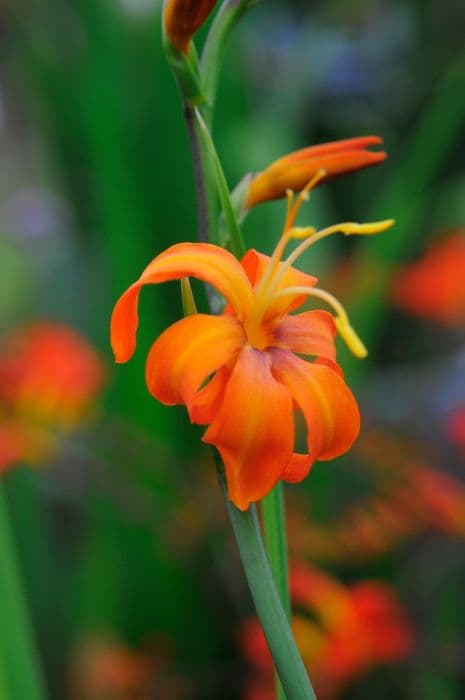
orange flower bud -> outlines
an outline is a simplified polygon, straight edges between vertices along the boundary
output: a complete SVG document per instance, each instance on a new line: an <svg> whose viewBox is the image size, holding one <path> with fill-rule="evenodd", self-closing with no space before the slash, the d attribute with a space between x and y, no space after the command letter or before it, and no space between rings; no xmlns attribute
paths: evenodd
<svg viewBox="0 0 465 700"><path fill-rule="evenodd" d="M367 136L333 142L305 148L289 154L275 161L263 171L257 174L253 179L249 188L246 204L249 208L259 203L285 196L287 190L301 191L305 186L318 171L325 171L324 175L319 179L318 184L333 178L362 168L381 163L387 156L384 151L367 151L367 146L382 144L382 139L376 136Z"/></svg>
<svg viewBox="0 0 465 700"><path fill-rule="evenodd" d="M168 37L172 44L178 48L183 53L187 53L189 42L193 36L206 20L212 11L216 3L216 0L167 0L165 4L163 21L165 30Z"/></svg>

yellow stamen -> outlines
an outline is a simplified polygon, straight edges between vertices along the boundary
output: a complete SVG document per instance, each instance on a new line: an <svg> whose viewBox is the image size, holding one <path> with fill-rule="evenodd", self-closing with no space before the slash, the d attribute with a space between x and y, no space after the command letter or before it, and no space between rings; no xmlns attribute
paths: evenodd
<svg viewBox="0 0 465 700"><path fill-rule="evenodd" d="M314 226L307 227L293 227L288 230L288 234L289 238L296 239L300 239L307 238L312 235L316 234L317 230Z"/></svg>
<svg viewBox="0 0 465 700"><path fill-rule="evenodd" d="M377 222L362 224L351 222L345 222L331 226L314 233L305 239L288 257L283 263L279 272L274 278L272 286L275 288L286 272L306 250L320 240L335 233L342 233L345 235L366 235L380 233L388 229L394 225L395 220L390 219Z"/></svg>
<svg viewBox="0 0 465 700"><path fill-rule="evenodd" d="M297 227L293 227L295 220L301 205L304 201L308 200L309 192L326 174L326 170L320 169L314 175L293 202L293 193L291 189L286 190L287 204L287 211L283 233L273 252L268 266L256 291L256 299L263 297L278 265L289 241L293 238L300 238L306 235L312 235L316 232L313 226L306 229L307 233L300 235L295 233L305 231Z"/></svg>
<svg viewBox="0 0 465 700"><path fill-rule="evenodd" d="M368 354L367 348L349 322L348 318L345 319L338 315L334 320L337 329L347 346L354 356L360 359L365 358Z"/></svg>
<svg viewBox="0 0 465 700"><path fill-rule="evenodd" d="M323 169L319 169L312 177L304 188L298 195L288 216L286 216L285 231L293 225L303 201L308 201L310 190L314 188L326 175L327 171Z"/></svg>
<svg viewBox="0 0 465 700"><path fill-rule="evenodd" d="M349 222L341 225L341 232L346 235L371 235L383 232L392 227L395 223L395 219L387 219L375 222L362 224Z"/></svg>
<svg viewBox="0 0 465 700"><path fill-rule="evenodd" d="M362 358L366 357L368 353L366 348L361 340L351 325L346 311L340 302L332 295L324 290L317 288L302 286L295 286L286 288L276 293L270 299L270 303L279 298L294 295L298 295L303 294L318 298L327 303L336 312L335 324L338 331L351 352L358 358Z"/></svg>

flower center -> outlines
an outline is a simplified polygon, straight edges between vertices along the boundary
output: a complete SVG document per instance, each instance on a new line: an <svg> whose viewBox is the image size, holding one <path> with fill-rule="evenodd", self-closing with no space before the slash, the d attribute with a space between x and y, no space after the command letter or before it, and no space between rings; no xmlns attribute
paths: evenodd
<svg viewBox="0 0 465 700"><path fill-rule="evenodd" d="M273 344L275 323L288 312L289 304L283 303L283 298L295 296L313 296L327 303L336 312L335 321L337 329L353 354L359 357L367 356L366 349L350 324L346 311L337 299L326 291L309 286L287 286L282 282L294 263L307 249L318 241L334 233L367 235L383 232L394 224L394 220L386 220L372 223L362 224L347 222L328 227L318 231L313 227L295 227L294 223L301 204L308 198L308 193L327 172L320 170L312 179L295 200L292 191L287 191L287 212L283 232L273 252L268 265L256 287L254 301L247 318L244 322L244 328L250 344L260 351ZM283 262L282 258L289 241L300 238L301 242Z"/></svg>

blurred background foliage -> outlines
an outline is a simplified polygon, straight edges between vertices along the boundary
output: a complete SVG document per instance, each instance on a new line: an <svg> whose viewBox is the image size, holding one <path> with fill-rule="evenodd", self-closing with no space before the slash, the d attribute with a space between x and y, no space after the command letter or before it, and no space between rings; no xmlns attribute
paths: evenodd
<svg viewBox="0 0 465 700"><path fill-rule="evenodd" d="M108 344L108 318L115 300L154 255L175 241L196 239L195 194L189 150L177 90L164 60L160 35L160 3L155 0L29 0L1 6L0 131L3 167L0 182L0 467L25 589L50 697L80 700L268 698L269 671L265 652L243 635L252 611L209 455L181 408L165 408L151 399L144 385L143 362L152 339L183 313L177 284L143 291L138 353L128 366L113 366ZM397 228L376 239L331 239L302 262L347 302L355 325L371 350L368 361L356 362L340 348L341 363L362 405L364 430L357 446L345 459L315 465L305 483L287 488L290 548L298 566L325 573L339 595L306 602L300 639L311 671L316 670L323 698L403 698L458 700L464 696L465 594L465 286L465 130L465 11L460 0L319 2L265 0L254 8L234 33L222 75L214 133L230 185L288 151L309 144L372 133L382 135L391 158L384 165L319 188L300 216L308 224L395 217ZM247 244L269 253L280 231L285 207L281 201L260 206L244 224ZM353 626L343 642L358 653L336 667L325 666L324 650L338 644L328 620L343 598ZM375 579L393 602L375 608L353 602L356 586ZM11 653L11 630L0 624L0 647L5 661ZM399 632L388 651L379 648L384 624ZM5 685L15 682L4 663Z"/></svg>

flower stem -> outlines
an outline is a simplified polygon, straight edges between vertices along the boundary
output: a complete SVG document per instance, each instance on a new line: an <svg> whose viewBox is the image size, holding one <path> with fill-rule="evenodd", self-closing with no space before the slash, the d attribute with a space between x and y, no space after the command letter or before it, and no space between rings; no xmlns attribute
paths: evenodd
<svg viewBox="0 0 465 700"><path fill-rule="evenodd" d="M201 59L201 66L202 83L206 101L203 111L206 122L210 127L217 90L219 76L228 39L237 22L256 0L225 0L215 18L207 37Z"/></svg>
<svg viewBox="0 0 465 700"><path fill-rule="evenodd" d="M291 609L289 596L288 567L284 495L282 483L278 482L274 489L261 501L261 509L265 543L270 565L278 592L286 615L290 620Z"/></svg>
<svg viewBox="0 0 465 700"><path fill-rule="evenodd" d="M291 607L289 593L288 568L288 560L285 515L284 492L282 483L278 482L274 489L261 501L261 509L265 546L270 566L278 593L287 619L291 620ZM285 700L285 695L279 677L275 673L275 687L277 700Z"/></svg>
<svg viewBox="0 0 465 700"><path fill-rule="evenodd" d="M201 147L210 155L210 162L214 170L216 178L216 186L221 204L226 225L228 230L231 249L233 253L237 258L241 258L245 252L245 247L240 228L236 218L229 188L212 138L209 129L202 116L198 108L194 108L195 116L199 130L200 141Z"/></svg>
<svg viewBox="0 0 465 700"><path fill-rule="evenodd" d="M198 208L199 241L205 242L218 243L218 204L215 169L204 138L202 138L201 126L196 118L194 108L185 101L184 106L184 114L187 127L193 162Z"/></svg>
<svg viewBox="0 0 465 700"><path fill-rule="evenodd" d="M43 700L44 694L38 659L29 618L23 589L19 574L4 494L0 486L0 618L0 643L1 669L5 674L4 682L9 691L9 698L23 698L29 700Z"/></svg>
<svg viewBox="0 0 465 700"><path fill-rule="evenodd" d="M227 489L223 467L215 453L220 484L227 501L228 511L250 591L287 700L317 700L298 650L286 615L275 585L264 547L255 506L251 506L247 511L243 512L236 508L227 497Z"/></svg>

